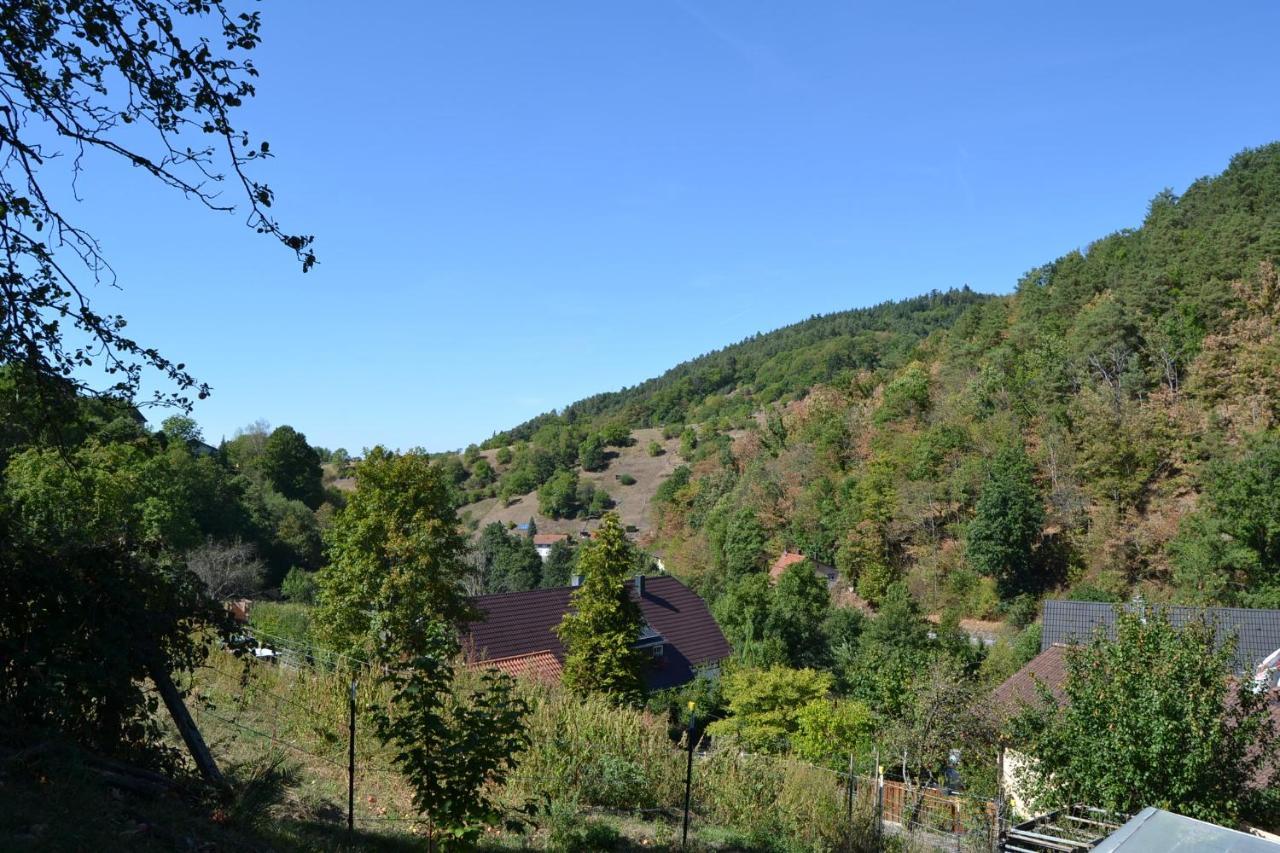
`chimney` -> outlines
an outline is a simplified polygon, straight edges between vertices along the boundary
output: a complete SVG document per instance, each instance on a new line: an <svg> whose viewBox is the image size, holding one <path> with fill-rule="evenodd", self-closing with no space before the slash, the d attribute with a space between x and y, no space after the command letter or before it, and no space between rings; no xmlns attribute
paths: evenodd
<svg viewBox="0 0 1280 853"><path fill-rule="evenodd" d="M645 577L643 573L638 573L635 580L635 588L638 599L643 599L645 592Z"/></svg>
<svg viewBox="0 0 1280 853"><path fill-rule="evenodd" d="M571 577L571 587L577 587L581 586L584 577L580 574L573 574Z"/></svg>

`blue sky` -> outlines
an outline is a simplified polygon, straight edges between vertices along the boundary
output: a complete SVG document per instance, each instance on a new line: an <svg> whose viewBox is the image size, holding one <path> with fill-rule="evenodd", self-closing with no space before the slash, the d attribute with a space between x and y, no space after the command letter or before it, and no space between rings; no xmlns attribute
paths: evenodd
<svg viewBox="0 0 1280 853"><path fill-rule="evenodd" d="M194 412L212 441L258 418L294 426L324 446L457 447L592 393L638 382L696 354L805 317L964 284L1006 293L1024 271L1118 228L1139 225L1152 194L1222 170L1233 152L1280 138L1280 64L1273 57L1280 7L1273 3L894 4L737 2L512 2L397 3L264 2L259 92L241 119L278 155L257 172L278 192L278 213L288 228L315 234L320 264L304 276L286 251L241 227L242 218L211 214L147 182L134 170L104 163L81 179L75 217L99 236L124 289L98 291L98 307L125 313L134 336L183 361L215 390Z"/></svg>

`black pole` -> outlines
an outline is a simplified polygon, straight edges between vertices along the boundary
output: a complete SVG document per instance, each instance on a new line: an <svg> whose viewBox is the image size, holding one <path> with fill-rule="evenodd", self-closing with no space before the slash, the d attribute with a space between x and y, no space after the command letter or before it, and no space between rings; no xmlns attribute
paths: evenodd
<svg viewBox="0 0 1280 853"><path fill-rule="evenodd" d="M356 704L356 694L357 680L353 679L350 684L349 703L349 743L348 766L348 813L347 820L348 830L352 831L354 827L355 771Z"/></svg>
<svg viewBox="0 0 1280 853"><path fill-rule="evenodd" d="M687 732L688 742L687 770L686 775L686 790L684 808L682 838L682 850L686 848L690 816L691 786L694 745L694 733L696 726L696 717L691 710L689 727Z"/></svg>
<svg viewBox="0 0 1280 853"><path fill-rule="evenodd" d="M874 754L876 781L876 850L882 849L883 841L883 776L881 767L878 758L878 746Z"/></svg>
<svg viewBox="0 0 1280 853"><path fill-rule="evenodd" d="M849 766L847 782L846 799L846 821L848 825L852 825L855 777L854 772L855 770L854 757L852 750L849 756Z"/></svg>

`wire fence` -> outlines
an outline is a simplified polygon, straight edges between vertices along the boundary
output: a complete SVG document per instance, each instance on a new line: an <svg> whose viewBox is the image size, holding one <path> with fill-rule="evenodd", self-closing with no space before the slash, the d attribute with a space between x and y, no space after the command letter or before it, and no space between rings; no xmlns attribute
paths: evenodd
<svg viewBox="0 0 1280 853"><path fill-rule="evenodd" d="M238 757L291 754L308 766L310 774L325 776L327 796L344 800L342 814L351 826L415 826L431 822L413 810L412 793L389 753L369 731L364 713L377 698L371 665L349 655L316 658L313 647L254 632L282 654L276 666L263 659L214 656L194 673L189 689L195 717L215 745ZM746 790L756 769L767 764L806 777L795 784L802 800L798 807L813 810L813 822L837 827L838 850L996 851L1001 814L992 801L890 778L863 762L860 772L806 763L791 757L713 749L695 754L687 787L688 818L695 822L717 822L734 813L776 807L762 788L762 801L725 802L725 775L747 779ZM635 810L677 821L686 819L685 802L672 802L664 807ZM357 690L353 675L363 678L364 691ZM672 759L683 760L674 747ZM288 669L306 670L305 677Z"/></svg>

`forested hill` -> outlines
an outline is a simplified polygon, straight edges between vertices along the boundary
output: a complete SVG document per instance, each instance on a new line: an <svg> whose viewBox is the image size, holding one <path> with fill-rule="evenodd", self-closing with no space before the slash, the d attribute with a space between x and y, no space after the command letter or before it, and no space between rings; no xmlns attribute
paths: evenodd
<svg viewBox="0 0 1280 853"><path fill-rule="evenodd" d="M472 501L487 494L505 503L537 490L539 513L551 517L594 515L610 500L579 482L576 469L609 472L610 446L626 446L635 427L662 426L649 452L679 459L654 495L645 537L713 601L789 547L837 565L872 604L900 580L931 610L1024 620L1045 593L1117 600L1139 592L1157 599L1280 606L1280 288L1280 143L1239 153L1222 174L1194 182L1182 195L1159 191L1140 227L1110 235L1028 273L1005 298L960 290L809 320L693 360L633 389L593 397L495 438L496 452L455 459L456 480Z"/></svg>
<svg viewBox="0 0 1280 853"><path fill-rule="evenodd" d="M918 341L937 330L947 328L970 307L991 298L964 287L870 307L812 317L767 333L759 333L737 343L677 365L659 376L628 388L594 395L567 406L562 412L545 413L491 438L484 447L498 447L531 438L542 426L558 421L571 423L585 419L616 418L635 428L698 421L723 412L725 401L716 399L732 394L737 398L728 406L740 413L860 370L900 367ZM703 407L711 398L712 411Z"/></svg>
<svg viewBox="0 0 1280 853"><path fill-rule="evenodd" d="M1275 263L1280 257L1280 144L1237 154L1223 174L1195 182L1180 197L1167 190L1156 195L1140 228L1113 234L1027 274L1011 296L970 305L952 326L920 342L903 366L852 382L839 380L811 387L802 404L776 411L761 428L733 442L731 453L694 451L657 496L658 545L711 595L737 595L735 584L787 546L836 564L872 603L900 580L931 610L1028 619L1037 597L1050 593L1116 600L1138 593L1160 600L1280 607L1280 288Z"/></svg>

